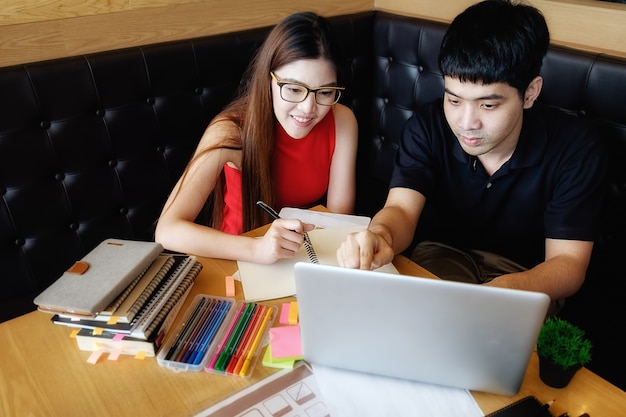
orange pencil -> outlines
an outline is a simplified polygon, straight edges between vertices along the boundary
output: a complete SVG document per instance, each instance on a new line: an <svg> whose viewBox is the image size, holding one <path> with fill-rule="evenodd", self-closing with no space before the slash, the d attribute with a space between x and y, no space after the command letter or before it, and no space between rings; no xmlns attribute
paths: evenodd
<svg viewBox="0 0 626 417"><path fill-rule="evenodd" d="M260 327L247 354L243 365L240 371L239 375L244 376L246 375L251 364L252 359L255 351L261 341L265 329L268 323L271 316L272 310L271 308L267 308L266 312Z"/></svg>
<svg viewBox="0 0 626 417"><path fill-rule="evenodd" d="M250 334L253 326L254 322L258 316L261 309L261 306L257 304L252 304L252 309L249 314L249 316L244 325L245 326L239 339L233 349L232 354L225 367L225 372L230 374L234 373L234 369L237 363L239 357L242 355L243 349Z"/></svg>

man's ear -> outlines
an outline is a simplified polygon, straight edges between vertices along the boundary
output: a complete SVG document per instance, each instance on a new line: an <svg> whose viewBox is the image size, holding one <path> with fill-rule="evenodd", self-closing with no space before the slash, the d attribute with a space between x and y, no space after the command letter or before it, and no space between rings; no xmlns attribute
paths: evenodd
<svg viewBox="0 0 626 417"><path fill-rule="evenodd" d="M537 99L541 91L543 84L543 80L541 76L536 76L530 83L526 90L524 95L523 106L524 109L528 109L532 107L534 103Z"/></svg>

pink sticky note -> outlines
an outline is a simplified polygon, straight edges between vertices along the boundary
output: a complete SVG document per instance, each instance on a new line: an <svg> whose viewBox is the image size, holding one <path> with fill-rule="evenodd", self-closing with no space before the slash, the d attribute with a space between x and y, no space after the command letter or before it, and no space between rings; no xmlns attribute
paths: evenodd
<svg viewBox="0 0 626 417"><path fill-rule="evenodd" d="M288 321L290 309L290 304L291 303L287 302L282 304L280 317L279 319L279 323L282 324L289 324Z"/></svg>
<svg viewBox="0 0 626 417"><path fill-rule="evenodd" d="M301 345L300 328L298 324L293 326L274 327L270 329L270 342L272 358L287 358L302 359L302 349Z"/></svg>

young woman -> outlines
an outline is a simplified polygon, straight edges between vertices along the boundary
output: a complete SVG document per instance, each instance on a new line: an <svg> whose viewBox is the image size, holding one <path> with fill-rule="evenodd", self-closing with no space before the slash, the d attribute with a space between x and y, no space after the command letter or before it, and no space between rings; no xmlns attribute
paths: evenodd
<svg viewBox="0 0 626 417"><path fill-rule="evenodd" d="M239 96L209 124L193 157L166 203L156 228L155 239L167 249L202 256L270 263L282 258L292 257L303 243L303 232L314 227L295 220L281 219L274 221L262 238L250 238L240 234L269 222L269 216L255 204L260 199L278 210L283 207L309 207L323 202L331 212L350 213L354 209L357 138L357 122L351 110L338 102L343 88L338 85L337 61L328 21L316 14L305 12L289 16L275 27L255 56L244 76L245 83ZM195 221L204 210L210 210L211 225L203 225Z"/></svg>

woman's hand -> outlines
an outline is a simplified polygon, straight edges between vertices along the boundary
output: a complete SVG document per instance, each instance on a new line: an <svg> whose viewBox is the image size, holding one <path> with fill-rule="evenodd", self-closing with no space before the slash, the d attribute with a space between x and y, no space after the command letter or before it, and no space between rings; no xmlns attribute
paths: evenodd
<svg viewBox="0 0 626 417"><path fill-rule="evenodd" d="M296 219L276 219L270 226L265 235L260 238L256 239L256 253L255 258L257 263L270 264L284 258L292 258L298 252L304 241L304 233L312 230L316 227L312 224L304 223Z"/></svg>

